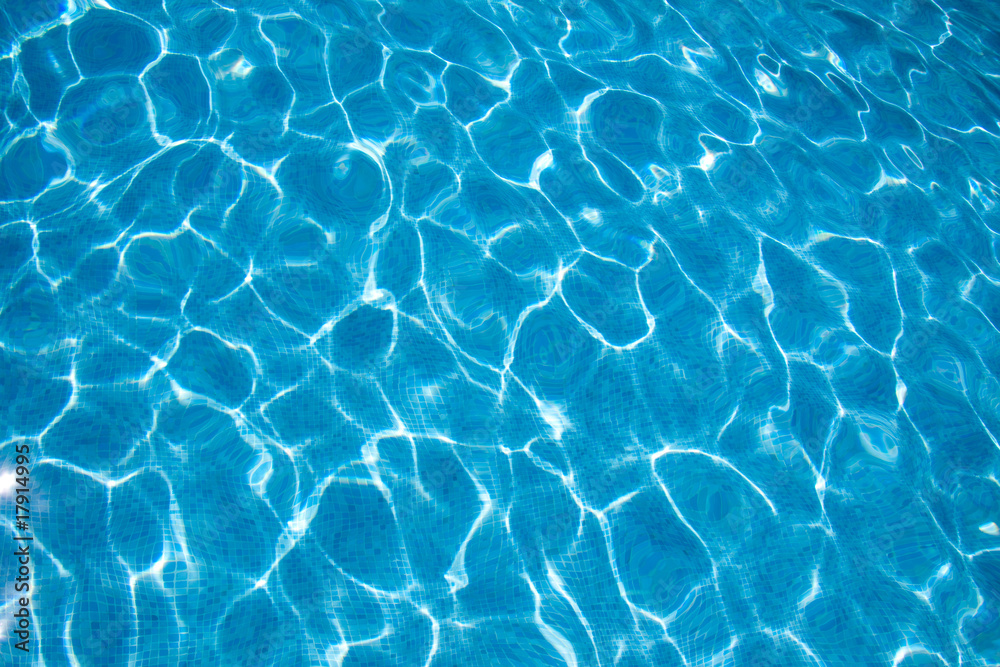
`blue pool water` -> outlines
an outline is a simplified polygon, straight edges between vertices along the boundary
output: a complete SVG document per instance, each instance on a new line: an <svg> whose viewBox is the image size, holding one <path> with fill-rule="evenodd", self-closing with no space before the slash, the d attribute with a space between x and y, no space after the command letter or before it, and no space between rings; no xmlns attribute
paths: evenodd
<svg viewBox="0 0 1000 667"><path fill-rule="evenodd" d="M2 664L61 666L572 666L989 665L1000 661L1000 10L988 0L563 0L356 2L352 0L7 0L0 8L0 556ZM15 538L31 536L29 652L18 648L21 608ZM17 466L27 462L29 519L19 525Z"/></svg>

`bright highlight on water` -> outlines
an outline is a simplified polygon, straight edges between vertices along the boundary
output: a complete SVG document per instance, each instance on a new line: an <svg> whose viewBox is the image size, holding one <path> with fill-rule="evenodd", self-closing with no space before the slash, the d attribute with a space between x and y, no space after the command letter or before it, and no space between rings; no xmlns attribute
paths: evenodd
<svg viewBox="0 0 1000 667"><path fill-rule="evenodd" d="M405 0L7 0L0 8L0 647L4 665L107 667L852 666L987 666L1000 659L1000 9L985 0L551 0Z"/></svg>

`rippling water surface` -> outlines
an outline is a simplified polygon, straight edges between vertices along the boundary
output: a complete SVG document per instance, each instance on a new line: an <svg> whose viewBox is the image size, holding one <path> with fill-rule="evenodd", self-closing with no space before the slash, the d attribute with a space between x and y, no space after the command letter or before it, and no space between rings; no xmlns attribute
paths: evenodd
<svg viewBox="0 0 1000 667"><path fill-rule="evenodd" d="M1000 10L989 1L604 0L382 3L332 0L8 0L0 10L0 449L4 595L0 632L5 664L61 666L359 666L986 665L1000 662L1000 208ZM15 535L32 534L31 654L15 649ZM14 525L15 451L30 448L30 527Z"/></svg>

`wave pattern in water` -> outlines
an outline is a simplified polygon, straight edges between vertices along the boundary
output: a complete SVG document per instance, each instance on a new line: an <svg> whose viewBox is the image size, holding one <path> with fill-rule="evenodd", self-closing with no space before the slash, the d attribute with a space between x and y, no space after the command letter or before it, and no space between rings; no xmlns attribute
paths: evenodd
<svg viewBox="0 0 1000 667"><path fill-rule="evenodd" d="M14 588L5 588L2 628L6 664L95 665L982 665L1000 662L1000 384L1000 150L1000 15L990 2L585 1L535 2L193 0L9 1L0 10L0 291L0 380L5 546L15 533L11 475L20 445L32 448L33 654L13 649ZM14 581L16 563L3 546L4 585Z"/></svg>

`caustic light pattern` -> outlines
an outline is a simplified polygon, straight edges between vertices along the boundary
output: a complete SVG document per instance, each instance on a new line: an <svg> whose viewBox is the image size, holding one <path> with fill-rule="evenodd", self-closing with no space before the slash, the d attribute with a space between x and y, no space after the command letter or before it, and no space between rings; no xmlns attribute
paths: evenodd
<svg viewBox="0 0 1000 667"><path fill-rule="evenodd" d="M408 1L297 0L7 0L0 9L0 519L3 664L62 666L583 666L986 665L1000 662L1000 124L1000 12L989 0L578 0ZM31 449L32 653L14 648L16 451Z"/></svg>

